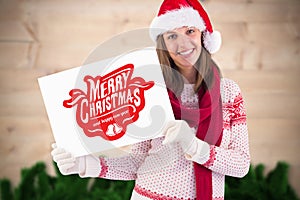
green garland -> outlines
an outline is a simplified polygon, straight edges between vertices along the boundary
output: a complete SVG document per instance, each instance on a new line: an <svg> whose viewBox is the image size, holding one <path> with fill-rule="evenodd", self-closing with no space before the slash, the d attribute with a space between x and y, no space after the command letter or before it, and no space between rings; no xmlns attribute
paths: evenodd
<svg viewBox="0 0 300 200"><path fill-rule="evenodd" d="M81 178L77 175L73 175L65 176L61 175L57 168L55 162L54 164L57 176L53 177L46 173L46 167L44 163L38 161L35 165L28 169L22 169L21 174L21 180L17 187L13 189L9 180L7 179L0 179L0 200L50 200L54 199L73 200L79 200L83 199L88 200L123 200L130 199L131 192L134 186L134 181L115 181L103 179ZM255 167L251 166L248 174L243 178L226 177L225 192L225 199L230 200L267 200L271 199L278 200L299 200L295 192L288 182L288 171L289 167L287 163L279 162L275 168L264 177L264 165L260 164Z"/></svg>
<svg viewBox="0 0 300 200"><path fill-rule="evenodd" d="M278 162L275 168L271 171L264 177L264 165L260 164L255 167L251 166L249 171L247 175L240 179L232 177L226 177L225 191L225 199L234 200L293 200L297 200L299 199L291 186L288 181L288 173L289 165L284 162Z"/></svg>

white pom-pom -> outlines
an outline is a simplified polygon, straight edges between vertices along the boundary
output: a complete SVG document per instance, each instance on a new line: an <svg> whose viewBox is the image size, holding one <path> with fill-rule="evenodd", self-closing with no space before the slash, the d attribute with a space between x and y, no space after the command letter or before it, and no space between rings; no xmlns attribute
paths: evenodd
<svg viewBox="0 0 300 200"><path fill-rule="evenodd" d="M213 31L213 33L205 32L204 35L204 42L203 40L204 46L211 54L215 53L220 49L222 41L220 32L216 31Z"/></svg>

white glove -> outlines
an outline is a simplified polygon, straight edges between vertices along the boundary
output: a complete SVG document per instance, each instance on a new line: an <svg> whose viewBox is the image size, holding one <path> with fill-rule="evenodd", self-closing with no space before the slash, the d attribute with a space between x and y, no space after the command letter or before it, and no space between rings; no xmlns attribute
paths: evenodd
<svg viewBox="0 0 300 200"><path fill-rule="evenodd" d="M57 147L56 143L53 143L52 146L53 150L51 152L53 159L57 164L58 167L61 173L61 174L66 175L83 173L85 170L85 163L83 158L82 157L74 158L72 154L68 152L67 152L62 148Z"/></svg>
<svg viewBox="0 0 300 200"><path fill-rule="evenodd" d="M189 149L196 137L193 131L185 121L181 120L176 120L172 121L169 121L163 129L163 135L165 135L165 138L162 143L165 144L163 145L170 144L179 143L182 148L184 153Z"/></svg>
<svg viewBox="0 0 300 200"><path fill-rule="evenodd" d="M199 158L207 154L209 150L209 145L205 142L199 139L195 136L195 130L192 128L190 128L186 121L182 120L175 120L173 121L169 121L165 127L163 129L163 135L165 135L165 139L163 140L163 144L170 144L179 143L184 153L189 155L189 158L193 157L195 154L199 154Z"/></svg>
<svg viewBox="0 0 300 200"><path fill-rule="evenodd" d="M82 156L75 158L71 153L67 152L62 148L57 147L56 143L55 143L51 145L53 149L51 152L52 157L53 155L53 160L56 162L61 174L66 175L75 174L79 174L81 178L82 177L98 177L101 171L101 167L100 164L99 159L95 157L92 155Z"/></svg>

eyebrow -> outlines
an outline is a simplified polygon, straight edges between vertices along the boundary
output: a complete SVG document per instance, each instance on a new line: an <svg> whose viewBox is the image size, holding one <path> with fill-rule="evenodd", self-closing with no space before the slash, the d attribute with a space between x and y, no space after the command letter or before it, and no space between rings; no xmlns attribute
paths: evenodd
<svg viewBox="0 0 300 200"><path fill-rule="evenodd" d="M167 31L166 34L173 34L177 32L171 31Z"/></svg>

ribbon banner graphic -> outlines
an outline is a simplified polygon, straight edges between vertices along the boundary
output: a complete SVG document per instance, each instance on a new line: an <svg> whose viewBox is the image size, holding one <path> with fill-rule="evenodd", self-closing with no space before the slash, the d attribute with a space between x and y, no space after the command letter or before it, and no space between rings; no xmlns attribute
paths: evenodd
<svg viewBox="0 0 300 200"><path fill-rule="evenodd" d="M133 64L127 64L103 76L99 76L93 77L89 75L85 76L84 78L87 88L86 92L80 89L72 89L69 93L71 98L63 101L63 106L66 108L76 108L76 119L77 123L83 130L86 136L91 137L99 136L106 140L111 141L121 138L125 134L128 125L138 120L140 111L144 109L145 103L144 92L154 86L154 81L150 81L146 82L142 77L132 77L134 66Z"/></svg>

